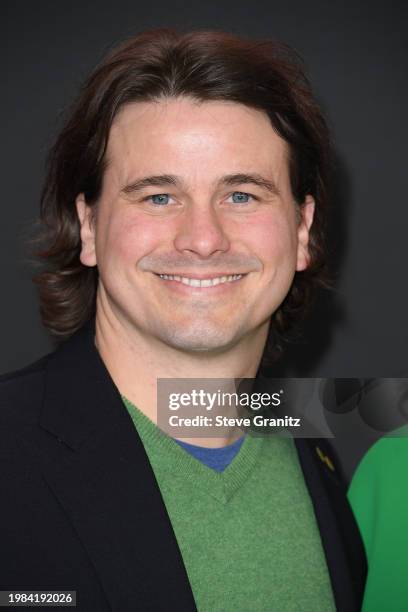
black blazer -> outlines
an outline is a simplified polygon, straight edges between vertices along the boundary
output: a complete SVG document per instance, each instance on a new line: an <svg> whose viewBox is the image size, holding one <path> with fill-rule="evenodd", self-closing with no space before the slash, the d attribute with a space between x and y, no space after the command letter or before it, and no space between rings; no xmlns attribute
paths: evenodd
<svg viewBox="0 0 408 612"><path fill-rule="evenodd" d="M120 396L94 345L94 320L90 322L57 350L24 369L0 378L0 590L77 590L77 610L85 612L194 611L196 607L180 552L154 475L143 446ZM325 458L329 451L323 440L295 440L305 479L313 504L327 562L337 608L341 612L360 611L366 568L363 547L340 480Z"/></svg>

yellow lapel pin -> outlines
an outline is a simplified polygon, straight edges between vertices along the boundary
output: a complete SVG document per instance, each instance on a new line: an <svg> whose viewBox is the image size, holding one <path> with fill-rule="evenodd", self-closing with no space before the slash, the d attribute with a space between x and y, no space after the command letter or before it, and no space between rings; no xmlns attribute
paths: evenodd
<svg viewBox="0 0 408 612"><path fill-rule="evenodd" d="M334 466L330 458L325 454L323 452L317 445L316 447L316 452L322 462L326 464L329 469L334 472L335 470Z"/></svg>

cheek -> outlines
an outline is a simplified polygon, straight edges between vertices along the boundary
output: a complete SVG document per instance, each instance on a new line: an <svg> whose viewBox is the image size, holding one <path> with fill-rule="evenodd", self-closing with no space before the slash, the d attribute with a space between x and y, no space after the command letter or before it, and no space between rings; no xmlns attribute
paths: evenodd
<svg viewBox="0 0 408 612"><path fill-rule="evenodd" d="M266 271L272 269L277 271L278 267L283 269L295 267L296 263L297 249L297 237L295 224L290 215L274 214L265 214L254 221L248 220L246 227L248 239L261 260Z"/></svg>
<svg viewBox="0 0 408 612"><path fill-rule="evenodd" d="M118 216L111 216L104 225L104 229L97 238L97 257L99 252L102 257L98 257L98 262L102 261L105 267L110 267L116 263L130 262L134 265L140 259L148 253L155 249L164 233L153 220L142 216L116 215Z"/></svg>

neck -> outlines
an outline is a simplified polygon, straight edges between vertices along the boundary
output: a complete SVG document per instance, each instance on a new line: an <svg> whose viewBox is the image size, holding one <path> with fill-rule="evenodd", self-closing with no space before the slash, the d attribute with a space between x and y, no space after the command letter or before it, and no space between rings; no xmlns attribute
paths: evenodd
<svg viewBox="0 0 408 612"><path fill-rule="evenodd" d="M169 378L224 379L216 382L218 390L231 392L234 379L255 378L262 355L269 326L265 324L232 346L214 351L183 351L162 342L158 338L147 335L127 322L112 315L108 316L97 307L95 343L101 357L119 391L153 421L157 424L157 378ZM236 427L230 427L217 437L207 437L199 436L183 439L188 442L210 447L223 446L242 436L242 431Z"/></svg>

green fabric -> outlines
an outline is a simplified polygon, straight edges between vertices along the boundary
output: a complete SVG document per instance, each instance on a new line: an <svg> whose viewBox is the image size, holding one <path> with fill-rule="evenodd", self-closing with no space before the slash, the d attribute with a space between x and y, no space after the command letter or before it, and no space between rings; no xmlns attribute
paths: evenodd
<svg viewBox="0 0 408 612"><path fill-rule="evenodd" d="M368 561L368 574L362 611L367 612L408 612L408 606L408 431L408 427L396 431L392 436L382 437L366 454L355 472L349 491L348 496L363 538Z"/></svg>
<svg viewBox="0 0 408 612"><path fill-rule="evenodd" d="M262 438L247 436L238 454L223 472L216 472L196 459L163 432L133 404L123 397L124 402L142 440L154 472L176 536L199 612L262 612L328 612L335 610L329 576L310 498L304 482L293 441L289 439L271 436Z"/></svg>

